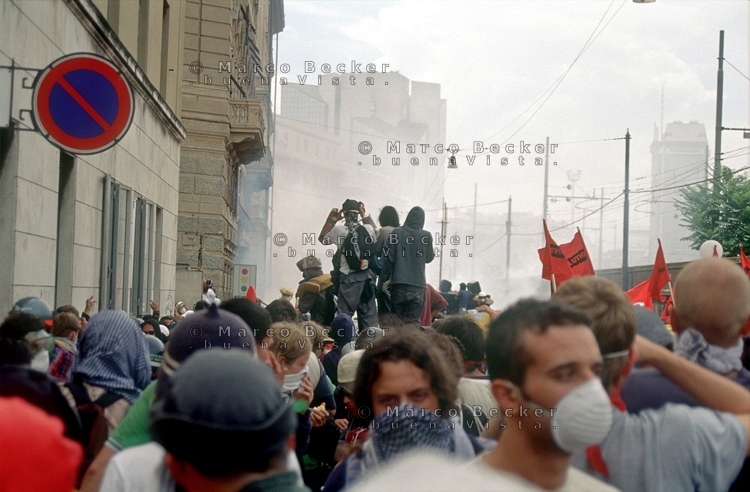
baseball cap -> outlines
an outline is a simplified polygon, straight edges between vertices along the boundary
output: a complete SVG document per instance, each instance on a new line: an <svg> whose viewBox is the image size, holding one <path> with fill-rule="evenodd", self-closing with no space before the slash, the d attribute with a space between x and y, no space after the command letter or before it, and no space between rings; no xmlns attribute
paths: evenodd
<svg viewBox="0 0 750 492"><path fill-rule="evenodd" d="M257 352L252 330L248 326L240 317L213 304L207 308L198 311L183 319L172 332L159 371L156 398L160 398L166 390L170 379L183 362L195 352L210 349L217 351L236 348L242 350L252 357L256 357Z"/></svg>
<svg viewBox="0 0 750 492"><path fill-rule="evenodd" d="M224 461L233 459L237 462L267 458L283 453L288 438L297 425L290 403L284 401L272 370L258 359L249 357L240 349L225 350L203 350L188 359L175 373L166 395L153 404L150 421L151 431L157 441L178 458L191 462L194 458L209 466L229 466ZM180 440L179 449L169 449ZM237 453L236 449L243 449L243 453Z"/></svg>
<svg viewBox="0 0 750 492"><path fill-rule="evenodd" d="M354 384L359 363L365 350L356 350L345 355L340 359L337 370L337 375L339 383L348 393L352 394L354 390Z"/></svg>

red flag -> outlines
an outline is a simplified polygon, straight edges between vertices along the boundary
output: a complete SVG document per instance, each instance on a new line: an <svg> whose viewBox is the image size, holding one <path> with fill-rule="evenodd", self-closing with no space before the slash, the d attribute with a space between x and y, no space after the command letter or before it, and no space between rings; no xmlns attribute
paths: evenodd
<svg viewBox="0 0 750 492"><path fill-rule="evenodd" d="M651 282L650 279L637 285L626 292L626 294L631 301L632 304L643 303L646 308L650 310L653 308L653 304L650 289Z"/></svg>
<svg viewBox="0 0 750 492"><path fill-rule="evenodd" d="M544 229L546 241L546 245L538 250L539 256L543 264L542 278L551 280L551 275L555 274L555 283L558 285L562 284L564 281L574 276L567 258L558 245L551 237L545 220L543 220Z"/></svg>
<svg viewBox="0 0 750 492"><path fill-rule="evenodd" d="M256 292L254 286L250 285L252 286L249 286L247 291L246 294L246 298L250 300L251 302L256 303L257 303L257 297Z"/></svg>
<svg viewBox="0 0 750 492"><path fill-rule="evenodd" d="M717 248L717 245L714 245L713 250L713 252L712 256L717 257L719 256Z"/></svg>
<svg viewBox="0 0 750 492"><path fill-rule="evenodd" d="M573 276L590 276L595 275L595 271L580 230L577 230L572 242L560 245L560 248L568 260Z"/></svg>
<svg viewBox="0 0 750 492"><path fill-rule="evenodd" d="M651 285L650 290L651 297L661 299L661 289L671 280L663 252L660 240L658 240L659 247L658 248L654 265L650 281Z"/></svg>
<svg viewBox="0 0 750 492"><path fill-rule="evenodd" d="M740 255L741 263L740 265L747 275L750 276L750 260L749 260L744 252L742 245L740 248Z"/></svg>

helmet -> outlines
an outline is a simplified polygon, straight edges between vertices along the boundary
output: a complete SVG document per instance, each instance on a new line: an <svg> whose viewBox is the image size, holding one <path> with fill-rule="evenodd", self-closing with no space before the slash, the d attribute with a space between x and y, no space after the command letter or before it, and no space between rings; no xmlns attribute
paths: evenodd
<svg viewBox="0 0 750 492"><path fill-rule="evenodd" d="M187 310L186 306L184 302L181 301L176 304L175 308L175 312L181 314L179 315L184 315Z"/></svg>
<svg viewBox="0 0 750 492"><path fill-rule="evenodd" d="M54 319L53 311L47 303L41 299L36 297L26 297L17 301L13 306L11 311L17 311L26 312L34 315L46 322L50 322Z"/></svg>

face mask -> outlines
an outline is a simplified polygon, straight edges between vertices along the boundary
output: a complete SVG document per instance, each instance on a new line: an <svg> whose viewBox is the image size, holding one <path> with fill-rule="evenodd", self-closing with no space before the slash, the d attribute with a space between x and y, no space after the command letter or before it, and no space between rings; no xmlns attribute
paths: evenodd
<svg viewBox="0 0 750 492"><path fill-rule="evenodd" d="M391 408L375 417L370 426L370 433L373 443L375 460L381 464L391 460L394 456L413 449L422 449L426 448L447 453L453 451L454 444L453 433L448 420L442 418L434 412L409 404L402 404L397 407Z"/></svg>
<svg viewBox="0 0 750 492"><path fill-rule="evenodd" d="M565 395L557 404L550 421L552 428L552 436L555 442L561 449L570 453L583 450L590 446L598 444L606 437L612 427L612 407L611 402L599 379L595 378L579 386ZM527 398L529 405L538 408L543 408Z"/></svg>
<svg viewBox="0 0 750 492"><path fill-rule="evenodd" d="M31 364L31 368L38 371L46 373L49 367L50 360L49 359L49 352L46 350L41 350L36 353L32 359Z"/></svg>
<svg viewBox="0 0 750 492"><path fill-rule="evenodd" d="M307 371L301 371L300 373L288 375L284 375L283 392L292 392L298 389L301 384L303 378L307 375Z"/></svg>

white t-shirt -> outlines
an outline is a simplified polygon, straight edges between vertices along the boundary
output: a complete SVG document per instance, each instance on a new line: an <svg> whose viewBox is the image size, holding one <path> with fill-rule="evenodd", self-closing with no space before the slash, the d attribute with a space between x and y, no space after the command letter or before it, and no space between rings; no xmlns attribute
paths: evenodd
<svg viewBox="0 0 750 492"><path fill-rule="evenodd" d="M471 470L484 480L491 479L484 486L480 483L475 484L479 487L471 490L484 490L533 491L538 492L542 491L549 492L615 492L620 490L608 484L571 466L568 470L568 474L565 482L561 487L554 489L544 489L520 476L504 470L499 470L492 467L480 456L464 467ZM497 479L501 479L502 488L489 488Z"/></svg>
<svg viewBox="0 0 750 492"><path fill-rule="evenodd" d="M468 463L451 460L444 456L430 453L419 453L399 458L393 466L388 466L357 483L350 491L355 492L380 492L385 491L432 492L445 491L458 492L462 491L481 492L497 491L520 492L538 492L546 490L514 474L492 468L480 457ZM552 492L566 492L591 491L614 492L619 490L571 467L565 484Z"/></svg>
<svg viewBox="0 0 750 492"><path fill-rule="evenodd" d="M175 482L164 463L165 449L155 441L146 444L129 448L118 453L111 459L104 475L100 490L108 492L127 492L138 491L161 492L175 492ZM299 464L293 451L289 451L287 455L287 469L294 472L298 475L298 484L303 485Z"/></svg>

